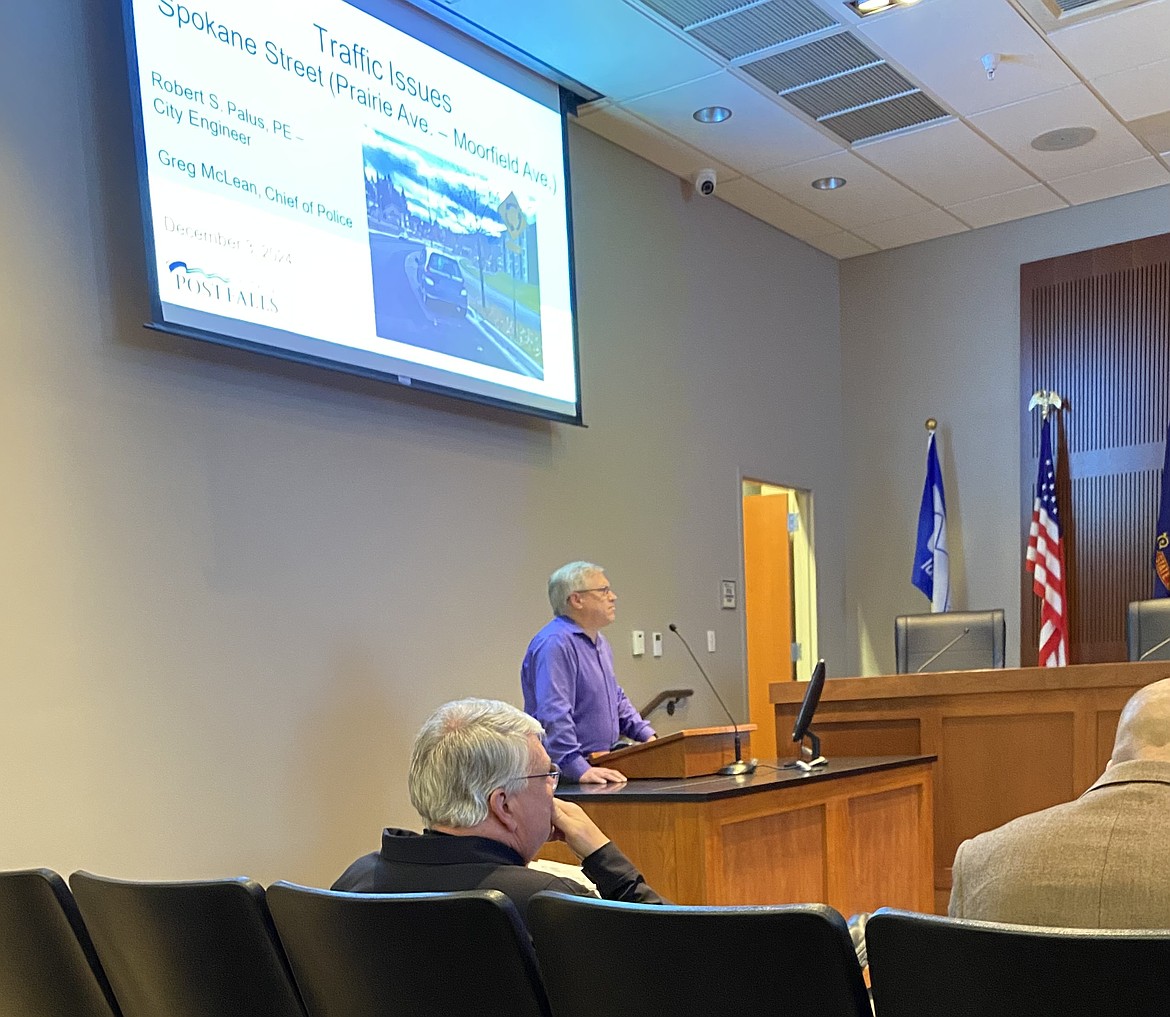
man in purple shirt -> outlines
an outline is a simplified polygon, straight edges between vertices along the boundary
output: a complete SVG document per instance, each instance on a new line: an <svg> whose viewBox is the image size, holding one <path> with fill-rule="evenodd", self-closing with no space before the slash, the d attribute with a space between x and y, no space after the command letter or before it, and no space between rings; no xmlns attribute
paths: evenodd
<svg viewBox="0 0 1170 1017"><path fill-rule="evenodd" d="M611 749L620 736L643 742L655 737L654 729L643 720L615 679L612 649L600 630L615 619L616 596L600 566L579 560L562 566L550 576L548 590L554 618L536 634L529 645L520 672L525 711L537 719L546 731L546 749L567 779L583 783L621 782L626 779L618 770L590 765L588 754Z"/></svg>

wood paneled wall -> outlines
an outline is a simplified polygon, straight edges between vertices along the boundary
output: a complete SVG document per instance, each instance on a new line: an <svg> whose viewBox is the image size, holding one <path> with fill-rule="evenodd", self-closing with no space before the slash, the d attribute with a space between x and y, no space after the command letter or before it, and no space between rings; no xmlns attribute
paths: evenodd
<svg viewBox="0 0 1170 1017"><path fill-rule="evenodd" d="M1038 389L1056 390L1066 402L1059 416L1058 499L1064 537L1070 619L1070 661L1087 662L1125 660L1125 617L1127 602L1151 596L1153 576L1151 562L1167 424L1170 420L1170 234L1021 265L1021 664L1036 664L1039 623L1038 604L1022 564L1035 491L1040 439L1040 412L1025 409L1032 393Z"/></svg>

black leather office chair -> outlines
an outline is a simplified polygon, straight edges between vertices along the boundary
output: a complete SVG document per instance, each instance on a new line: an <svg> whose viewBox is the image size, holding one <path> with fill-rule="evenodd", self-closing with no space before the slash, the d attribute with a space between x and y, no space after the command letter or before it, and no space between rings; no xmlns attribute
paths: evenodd
<svg viewBox="0 0 1170 1017"><path fill-rule="evenodd" d="M951 612L898 616L895 620L896 673L910 673L999 668L1005 667L1006 626L1003 608L985 611Z"/></svg>
<svg viewBox="0 0 1170 1017"><path fill-rule="evenodd" d="M0 872L0 1017L118 1017L118 1008L76 904L62 877L49 869Z"/></svg>
<svg viewBox="0 0 1170 1017"><path fill-rule="evenodd" d="M310 1017L349 1017L363 1014L401 1017L548 1017L548 1007L529 938L510 899L495 890L425 894L368 894L317 890L279 881L268 889L268 902Z"/></svg>
<svg viewBox="0 0 1170 1017"><path fill-rule="evenodd" d="M1148 660L1170 661L1170 598L1164 598L1129 602L1127 616L1127 641L1128 657L1129 661Z"/></svg>
<svg viewBox="0 0 1170 1017"><path fill-rule="evenodd" d="M1011 1017L1047 1014L1123 1014L1127 1017L1164 1017L1170 1010L1170 931L1117 931L1037 927L971 921L882 909L870 916L866 930L870 976L877 1017L921 1017L932 1013L961 1017Z"/></svg>
<svg viewBox="0 0 1170 1017"><path fill-rule="evenodd" d="M97 951L125 1017L304 1017L304 1012L265 905L263 887L245 878L179 883L126 882L77 871L69 880Z"/></svg>
<svg viewBox="0 0 1170 1017"><path fill-rule="evenodd" d="M872 1017L867 994L847 925L839 913L823 905L793 905L758 907L643 906L541 891L530 902L527 917L555 1017L591 1017L653 1013L682 1017L711 1017L714 1013L805 1014L821 1017Z"/></svg>

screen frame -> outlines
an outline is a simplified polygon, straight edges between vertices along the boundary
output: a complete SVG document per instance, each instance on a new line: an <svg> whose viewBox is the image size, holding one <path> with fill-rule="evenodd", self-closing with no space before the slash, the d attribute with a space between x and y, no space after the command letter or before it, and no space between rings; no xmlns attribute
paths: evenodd
<svg viewBox="0 0 1170 1017"><path fill-rule="evenodd" d="M572 363L576 399L571 412L428 379L412 377L411 368L422 369L424 365L395 361L400 367L375 368L346 360L320 356L167 320L164 312L156 242L156 226L150 196L145 122L133 0L122 0L121 5L139 202L151 320L142 323L145 329L185 338L389 384L388 393L399 387L422 391L537 418L585 427L576 277L576 259L569 152L569 116L574 115L580 99L560 82L544 78L558 96L557 112L561 121L561 166L563 175L568 279L568 304L571 323ZM536 77L545 76L425 10L402 0L391 1L414 17L426 20L435 33L458 36L459 45L473 47L488 55L489 59L510 65L513 72ZM363 3L352 0L337 0L372 19L396 28L395 24L371 12ZM423 44L488 76L485 72L427 40ZM301 333L289 333L313 341L324 341ZM567 401L545 396L546 400L567 405ZM441 370L437 372L457 377L456 373Z"/></svg>

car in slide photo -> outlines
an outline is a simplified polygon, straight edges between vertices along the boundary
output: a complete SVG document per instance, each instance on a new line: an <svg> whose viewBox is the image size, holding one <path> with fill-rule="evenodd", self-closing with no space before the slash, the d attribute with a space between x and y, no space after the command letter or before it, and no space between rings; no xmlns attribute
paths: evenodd
<svg viewBox="0 0 1170 1017"><path fill-rule="evenodd" d="M429 311L438 306L447 306L451 313L466 316L467 310L467 289L460 265L456 259L439 251L432 250L420 256L417 275L423 307Z"/></svg>

